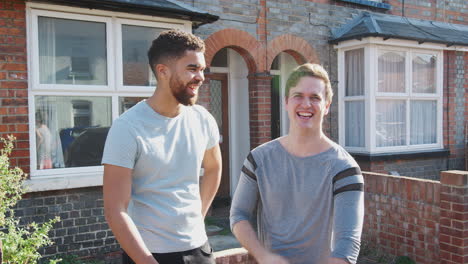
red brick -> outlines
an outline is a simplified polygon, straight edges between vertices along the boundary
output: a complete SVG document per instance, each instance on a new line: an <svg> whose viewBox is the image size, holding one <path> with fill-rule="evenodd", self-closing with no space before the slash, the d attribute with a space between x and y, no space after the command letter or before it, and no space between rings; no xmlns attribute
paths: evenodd
<svg viewBox="0 0 468 264"><path fill-rule="evenodd" d="M26 81L1 81L0 84L0 89L27 89L28 87L28 85Z"/></svg>
<svg viewBox="0 0 468 264"><path fill-rule="evenodd" d="M6 63L5 65L4 63L2 67L0 64L0 69L10 71L26 71L27 69L27 65L25 64L10 63Z"/></svg>
<svg viewBox="0 0 468 264"><path fill-rule="evenodd" d="M441 178L440 182L443 184L455 186L464 186L468 185L468 172L464 171L458 171L452 170L454 171L447 171L441 172Z"/></svg>

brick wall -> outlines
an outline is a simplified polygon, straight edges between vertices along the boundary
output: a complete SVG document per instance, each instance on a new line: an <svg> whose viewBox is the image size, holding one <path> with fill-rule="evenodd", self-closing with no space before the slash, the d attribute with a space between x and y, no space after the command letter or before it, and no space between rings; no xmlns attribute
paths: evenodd
<svg viewBox="0 0 468 264"><path fill-rule="evenodd" d="M468 69L468 61L465 61L466 55L464 52L446 51L444 58L444 67L446 70L444 84L445 89L444 94L444 145L450 149L450 155L448 161L448 169L464 169L465 151L465 138L466 132L464 127L467 121L466 104L466 99L468 95L466 88L468 85L466 80L466 69Z"/></svg>
<svg viewBox="0 0 468 264"><path fill-rule="evenodd" d="M20 224L25 225L33 221L37 223L41 223L60 215L61 221L55 224L53 229L50 233L50 237L54 241L54 245L45 247L40 250L42 256L47 257L64 255L75 255L79 257L94 257L97 259L108 259L107 263L112 263L112 253L120 250L120 248L108 226L103 213L102 187L95 187L91 188L74 189L59 191L29 193L15 206L16 216L21 217Z"/></svg>
<svg viewBox="0 0 468 264"><path fill-rule="evenodd" d="M436 158L420 157L416 158L402 159L395 155L388 160L376 161L363 161L357 160L362 170L375 172L377 173L390 174L393 172L397 172L401 176L413 177L417 178L435 180L440 180L440 171L449 169L447 157Z"/></svg>
<svg viewBox="0 0 468 264"><path fill-rule="evenodd" d="M363 247L375 249L377 248L390 255L397 256L409 256L418 263L430 264L443 263L468 263L468 242L466 238L468 234L468 171L447 171L442 173L441 181L434 181L392 176L374 173L364 173L365 183L365 217L363 233Z"/></svg>
<svg viewBox="0 0 468 264"><path fill-rule="evenodd" d="M25 172L29 172L29 142L27 78L26 43L25 12L25 5L24 1L18 0L0 0L0 137L5 136L7 134L13 134L17 139L16 145L11 158L12 165L17 165L22 167Z"/></svg>

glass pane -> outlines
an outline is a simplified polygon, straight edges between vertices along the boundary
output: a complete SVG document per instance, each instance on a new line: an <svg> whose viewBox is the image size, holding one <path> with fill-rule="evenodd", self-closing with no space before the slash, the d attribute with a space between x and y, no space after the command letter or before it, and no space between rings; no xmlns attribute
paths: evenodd
<svg viewBox="0 0 468 264"><path fill-rule="evenodd" d="M86 85L107 85L107 80L106 37L106 23L81 21L46 17L38 17L39 34L39 72L41 84L63 84Z"/></svg>
<svg viewBox="0 0 468 264"><path fill-rule="evenodd" d="M426 144L437 143L437 101L433 100L416 100L411 102L411 134L410 139L411 145L422 144Z"/></svg>
<svg viewBox="0 0 468 264"><path fill-rule="evenodd" d="M365 147L365 122L364 124L365 116L365 108L364 101L350 101L345 103L345 114L346 112L345 121L345 134L345 140L346 146L353 147Z"/></svg>
<svg viewBox="0 0 468 264"><path fill-rule="evenodd" d="M271 66L271 70L280 70L280 64L279 62L280 58L279 60L280 55L277 55L274 59Z"/></svg>
<svg viewBox="0 0 468 264"><path fill-rule="evenodd" d="M119 100L119 115L120 115L135 105L139 102L145 99L148 99L145 97L120 97Z"/></svg>
<svg viewBox="0 0 468 264"><path fill-rule="evenodd" d="M397 93L405 93L405 52L387 51L379 51L378 66L378 92Z"/></svg>
<svg viewBox="0 0 468 264"><path fill-rule="evenodd" d="M223 133L222 128L223 115L222 110L222 82L218 80L210 80L210 106L211 113L214 117L217 122L221 134Z"/></svg>
<svg viewBox="0 0 468 264"><path fill-rule="evenodd" d="M345 96L357 96L364 95L364 83L365 79L364 70L364 50L362 47L361 49L351 50L345 52L345 86L346 92Z"/></svg>
<svg viewBox="0 0 468 264"><path fill-rule="evenodd" d="M412 61L413 73L413 92L418 93L436 93L436 56L427 54L415 54Z"/></svg>
<svg viewBox="0 0 468 264"><path fill-rule="evenodd" d="M37 169L47 169L69 167L94 166L100 165L106 136L112 120L111 115L111 97L62 96L35 96L36 139Z"/></svg>
<svg viewBox="0 0 468 264"><path fill-rule="evenodd" d="M122 46L123 68L123 84L127 86L156 86L156 80L148 63L147 53L154 39L165 29L128 25L122 25Z"/></svg>
<svg viewBox="0 0 468 264"><path fill-rule="evenodd" d="M228 67L228 66L227 58L228 50L227 48L223 48L217 52L212 60L211 65L213 67Z"/></svg>
<svg viewBox="0 0 468 264"><path fill-rule="evenodd" d="M377 100L376 105L376 147L382 147L399 146L406 145L406 101L400 100Z"/></svg>

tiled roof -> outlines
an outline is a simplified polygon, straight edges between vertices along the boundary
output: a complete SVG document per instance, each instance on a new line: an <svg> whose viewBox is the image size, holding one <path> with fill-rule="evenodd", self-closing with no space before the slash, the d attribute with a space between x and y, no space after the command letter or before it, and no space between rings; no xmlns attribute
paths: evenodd
<svg viewBox="0 0 468 264"><path fill-rule="evenodd" d="M468 26L442 22L409 18L405 17L364 12L361 15L349 23L333 31L332 37L329 42L333 44L352 39L361 39L367 37L382 37L386 39L390 38L412 40L422 43L427 42L447 44L447 46L458 45L468 46Z"/></svg>
<svg viewBox="0 0 468 264"><path fill-rule="evenodd" d="M175 0L34 0L32 1L50 3L63 5L81 7L93 9L98 9L131 13L180 19L192 21L194 27L209 23L212 23L219 19L219 17L194 7Z"/></svg>

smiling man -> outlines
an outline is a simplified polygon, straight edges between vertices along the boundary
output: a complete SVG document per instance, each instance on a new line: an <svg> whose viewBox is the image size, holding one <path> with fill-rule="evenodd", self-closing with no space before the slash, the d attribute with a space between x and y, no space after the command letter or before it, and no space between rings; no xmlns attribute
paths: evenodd
<svg viewBox="0 0 468 264"><path fill-rule="evenodd" d="M233 232L244 247L252 254L259 264L338 264L355 263L359 252L364 210L363 179L359 167L352 157L341 147L327 138L322 129L323 117L328 113L333 94L327 72L318 64L304 64L295 69L290 76L286 84L285 102L290 124L289 134L255 148L245 160L240 179L232 201L230 221ZM257 212L257 236L250 222L255 211Z"/></svg>
<svg viewBox="0 0 468 264"><path fill-rule="evenodd" d="M215 119L202 107L195 104L200 86L204 80L204 42L192 34L176 30L164 31L154 42L148 52L149 63L157 79L157 88L152 96L134 106L114 121L107 138L102 162L104 166L104 182L103 186L105 215L111 229L125 252L123 263L160 264L215 263L207 238L204 225L204 218L220 183L221 171L221 156L219 146L219 133ZM202 165L204 169L203 181L199 187L199 173Z"/></svg>

